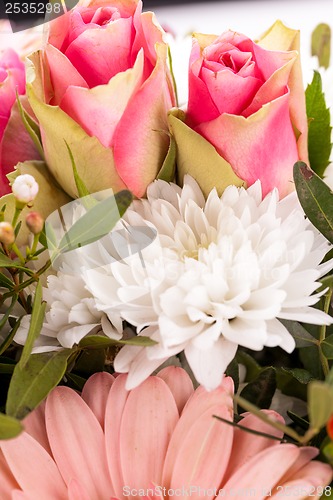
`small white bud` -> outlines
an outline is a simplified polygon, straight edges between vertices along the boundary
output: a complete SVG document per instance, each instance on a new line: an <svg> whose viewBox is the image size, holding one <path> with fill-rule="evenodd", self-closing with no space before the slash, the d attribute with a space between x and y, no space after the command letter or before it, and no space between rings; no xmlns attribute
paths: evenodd
<svg viewBox="0 0 333 500"><path fill-rule="evenodd" d="M6 245L11 245L15 240L15 235L14 230L11 224L7 222L0 222L0 242Z"/></svg>
<svg viewBox="0 0 333 500"><path fill-rule="evenodd" d="M12 191L15 197L18 202L27 204L33 201L37 194L39 189L38 184L34 178L34 177L28 174L24 174L18 176L15 180L12 185Z"/></svg>

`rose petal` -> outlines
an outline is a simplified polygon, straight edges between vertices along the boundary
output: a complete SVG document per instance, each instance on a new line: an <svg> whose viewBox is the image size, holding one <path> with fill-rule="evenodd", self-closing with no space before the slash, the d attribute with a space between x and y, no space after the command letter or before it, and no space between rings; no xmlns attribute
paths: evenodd
<svg viewBox="0 0 333 500"><path fill-rule="evenodd" d="M237 175L246 180L247 184L251 185L258 179L262 180L263 197L277 186L281 197L285 196L293 187L293 176L292 169L294 164L299 158L293 129L290 121L289 108L289 93L263 106L259 111L247 118L240 116L225 114L210 122L199 125L196 130L215 146L218 151L233 167ZM279 134L278 141L275 135Z"/></svg>
<svg viewBox="0 0 333 500"><path fill-rule="evenodd" d="M142 82L143 66L143 53L140 52L133 68L127 70L116 75L105 85L100 85L91 89L75 86L68 87L61 102L60 107L72 118L91 136L96 136L105 147L110 147L115 129L125 110L129 100L133 94L137 91Z"/></svg>
<svg viewBox="0 0 333 500"><path fill-rule="evenodd" d="M115 163L120 176L127 186L136 196L141 197L145 193L147 185L154 180L163 162L169 143L169 137L162 131L167 129L167 111L172 107L173 103L168 84L165 65L166 45L157 45L158 60L152 73L139 90L130 100L121 120L115 132L113 142ZM130 143L132 148L127 148Z"/></svg>

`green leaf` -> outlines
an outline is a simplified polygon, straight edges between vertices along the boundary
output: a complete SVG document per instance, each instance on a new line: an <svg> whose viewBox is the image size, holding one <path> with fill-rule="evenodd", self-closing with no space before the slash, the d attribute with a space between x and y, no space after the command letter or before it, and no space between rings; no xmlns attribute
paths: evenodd
<svg viewBox="0 0 333 500"><path fill-rule="evenodd" d="M132 345L145 347L155 345L157 342L145 336L136 336L130 339L124 340L116 340L105 336L95 335L88 335L83 338L78 344L80 348L99 349L108 348L108 347L125 345Z"/></svg>
<svg viewBox="0 0 333 500"><path fill-rule="evenodd" d="M177 174L180 186L182 184L185 174L189 174L196 179L204 195L207 197L213 188L216 188L219 195L220 196L229 185L244 186L247 184L236 175L231 166L217 151L213 145L202 136L189 127L183 122L184 114L181 110L171 110L168 115L169 127L177 145Z"/></svg>
<svg viewBox="0 0 333 500"><path fill-rule="evenodd" d="M91 208L97 204L97 201L92 197L89 195L91 194L82 179L79 175L71 149L66 141L65 140L66 147L67 147L71 162L75 182L78 192L80 198L86 198L87 204L86 203L86 208ZM90 203L87 202L89 201Z"/></svg>
<svg viewBox="0 0 333 500"><path fill-rule="evenodd" d="M306 215L315 227L333 244L333 193L323 180L304 163L299 161L294 166L294 178L297 194L304 211Z"/></svg>
<svg viewBox="0 0 333 500"><path fill-rule="evenodd" d="M93 242L101 238L110 232L117 222L123 215L134 199L129 190L124 190L101 201L95 206L91 208L80 218L73 225L64 235L59 244L57 251L53 257L54 260L59 252L66 252L83 246Z"/></svg>
<svg viewBox="0 0 333 500"><path fill-rule="evenodd" d="M236 392L238 391L239 383L239 367L236 359L234 358L229 364L226 370L226 375L231 377L233 379L235 387L234 391Z"/></svg>
<svg viewBox="0 0 333 500"><path fill-rule="evenodd" d="M176 143L173 137L171 135L170 139L170 143L169 147L168 152L161 168L157 176L157 178L165 181L170 182L174 180L176 167Z"/></svg>
<svg viewBox="0 0 333 500"><path fill-rule="evenodd" d="M8 319L15 305L19 295L15 294L12 296L12 300L11 303L8 307L5 313L0 321L0 331L7 322ZM1 355L1 351L0 353Z"/></svg>
<svg viewBox="0 0 333 500"><path fill-rule="evenodd" d="M309 427L309 422L302 417L289 410L287 410L287 414L294 423L295 423L301 428L306 431Z"/></svg>
<svg viewBox="0 0 333 500"><path fill-rule="evenodd" d="M70 372L66 374L66 379L67 385L77 391L82 392L84 386L86 382L86 378L84 378L78 375L71 372Z"/></svg>
<svg viewBox="0 0 333 500"><path fill-rule="evenodd" d="M26 111L23 107L20 101L18 93L17 94L17 103L20 115L24 125L27 131L35 145L39 153L41 158L44 159L44 153L42 145L41 138L40 129L38 125L31 117Z"/></svg>
<svg viewBox="0 0 333 500"><path fill-rule="evenodd" d="M64 375L67 367L67 362L73 351L72 349L65 349L48 353L32 354L28 360L24 368L18 364L15 368L9 387L6 408L6 413L11 416L20 419L24 418L28 413L38 406L53 388L60 382Z"/></svg>
<svg viewBox="0 0 333 500"><path fill-rule="evenodd" d="M20 421L10 416L0 413L0 440L9 439L15 438L17 436L23 431L23 427Z"/></svg>
<svg viewBox="0 0 333 500"><path fill-rule="evenodd" d="M324 426L325 426L328 420L333 414L333 388L326 383L321 381L316 380L310 382L308 386L308 405L310 425L312 428L320 430Z"/></svg>
<svg viewBox="0 0 333 500"><path fill-rule="evenodd" d="M287 329L294 339L296 344L297 348L309 347L318 344L318 341L299 323L295 321L283 320L279 320Z"/></svg>
<svg viewBox="0 0 333 500"><path fill-rule="evenodd" d="M298 368L290 369L286 368L282 368L282 370L292 375L296 380L302 384L308 384L314 378L311 373L304 369Z"/></svg>
<svg viewBox="0 0 333 500"><path fill-rule="evenodd" d="M19 365L23 368L25 367L31 354L33 346L35 341L38 337L40 333L42 327L45 314L46 302L42 302L42 285L40 279L36 287L34 300L29 328L26 341L23 349L21 357L19 361Z"/></svg>
<svg viewBox="0 0 333 500"><path fill-rule="evenodd" d="M22 264L18 261L14 261L5 255L1 253L0 254L0 269L1 267L6 268L14 268L25 271L27 270L26 267L22 266ZM28 269L28 271L32 271L30 270Z"/></svg>
<svg viewBox="0 0 333 500"><path fill-rule="evenodd" d="M329 67L330 63L331 34L331 29L329 25L325 23L321 23L313 30L311 40L311 56L317 56L319 62L319 66L323 67L326 69Z"/></svg>
<svg viewBox="0 0 333 500"><path fill-rule="evenodd" d="M270 367L263 369L256 379L246 385L239 395L243 398L255 405L259 408L269 408L276 389L276 373L274 367Z"/></svg>
<svg viewBox="0 0 333 500"><path fill-rule="evenodd" d="M326 359L331 360L333 359L333 334L332 334L327 337L326 337L321 344L322 353L323 353L326 358Z"/></svg>
<svg viewBox="0 0 333 500"><path fill-rule="evenodd" d="M21 321L21 318L19 318L16 322L10 333L9 333L0 346L0 355L6 351L6 350L10 345L17 331Z"/></svg>
<svg viewBox="0 0 333 500"><path fill-rule="evenodd" d="M332 146L331 139L330 112L326 105L325 98L322 88L321 75L315 71L312 82L308 86L305 93L306 97L306 110L309 121L308 140L309 159L311 168L322 178L325 170L328 165Z"/></svg>
<svg viewBox="0 0 333 500"><path fill-rule="evenodd" d="M237 351L236 358L237 362L244 365L246 368L246 379L245 377L246 382L249 382L254 380L259 374L261 370L261 368L259 364L253 359L253 357L246 352L240 349Z"/></svg>
<svg viewBox="0 0 333 500"><path fill-rule="evenodd" d="M5 274L1 273L0 274L0 286L10 289L12 289L14 285L13 283Z"/></svg>

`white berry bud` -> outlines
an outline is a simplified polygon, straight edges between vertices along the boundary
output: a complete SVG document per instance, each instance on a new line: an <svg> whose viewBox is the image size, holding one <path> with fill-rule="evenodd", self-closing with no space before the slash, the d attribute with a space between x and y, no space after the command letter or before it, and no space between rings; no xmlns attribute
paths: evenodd
<svg viewBox="0 0 333 500"><path fill-rule="evenodd" d="M37 194L39 189L38 184L34 178L34 177L28 174L24 174L18 176L14 181L12 185L12 191L15 197L18 202L27 204L33 201Z"/></svg>

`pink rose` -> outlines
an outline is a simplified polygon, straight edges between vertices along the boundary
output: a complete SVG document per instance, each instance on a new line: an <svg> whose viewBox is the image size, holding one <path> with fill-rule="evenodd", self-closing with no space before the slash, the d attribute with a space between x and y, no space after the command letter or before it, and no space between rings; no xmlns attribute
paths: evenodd
<svg viewBox="0 0 333 500"><path fill-rule="evenodd" d="M18 111L16 100L16 91L21 97L25 92L25 68L17 53L13 50L9 48L2 52L0 50L0 196L10 192L9 181L5 175L14 170L14 166L20 161L24 161L30 159L38 159L39 155L34 146L24 126Z"/></svg>
<svg viewBox="0 0 333 500"><path fill-rule="evenodd" d="M141 0L111 0L110 4L103 1L93 1L85 7L81 2L71 11L51 22L48 44L44 50L31 56L30 82L28 90L30 102L40 124L45 157L49 168L61 186L72 196L77 195L65 140L70 146L80 175L91 192L111 187L116 191L126 187L138 196L144 195L147 185L154 180L163 162L169 145L167 112L176 102L167 63L167 46L163 40L164 32L157 23L152 13L141 13Z"/></svg>
<svg viewBox="0 0 333 500"><path fill-rule="evenodd" d="M12 108L16 100L16 89L19 94L25 94L25 72L24 65L17 54L11 49L8 49L2 53L0 51L0 197L10 191L9 184L5 174L9 173L12 169L7 165L3 165L2 150L4 134L10 118Z"/></svg>
<svg viewBox="0 0 333 500"><path fill-rule="evenodd" d="M229 30L218 37L198 34L194 36L189 69L189 100L185 123L212 144L220 156L230 164L235 174L249 185L261 178L264 194L277 186L281 195L285 196L293 187L293 178L292 171L294 163L300 159L307 161L307 122L298 51L289 49L298 48L298 32L288 29L279 21L265 34L258 44L243 35ZM191 166L186 171L191 172Z"/></svg>

